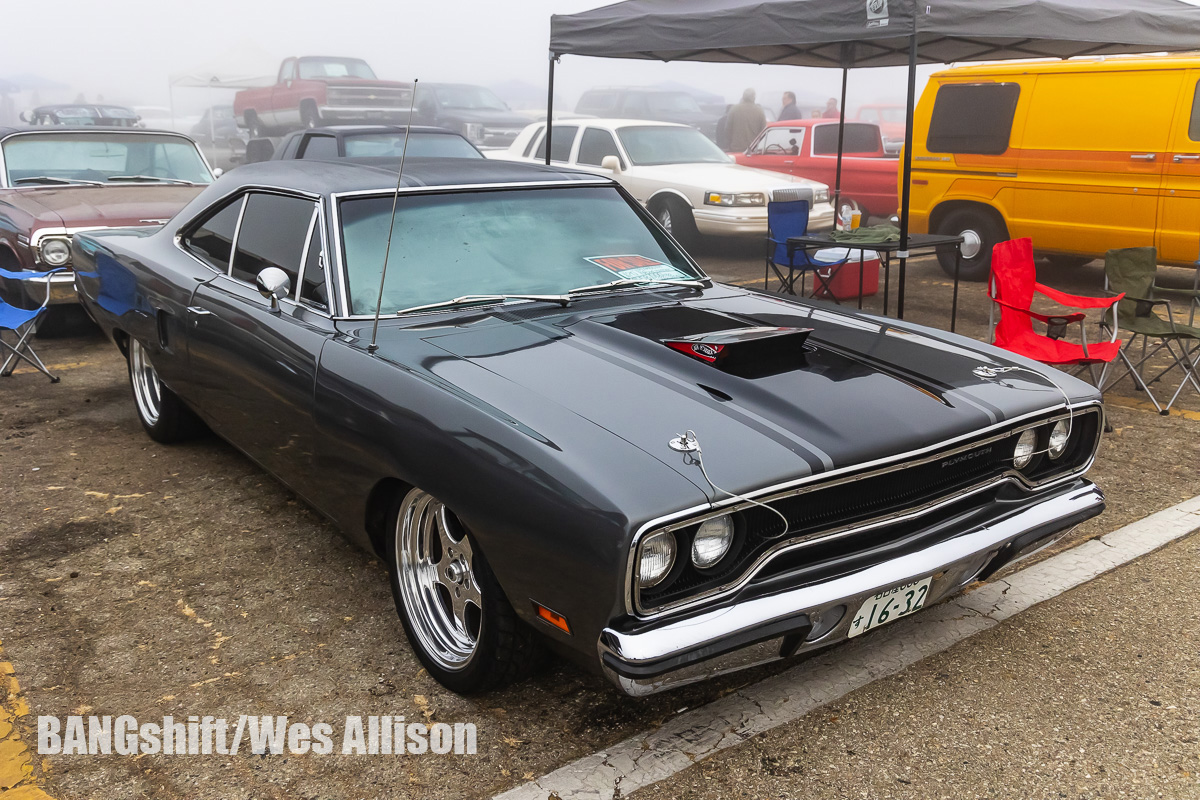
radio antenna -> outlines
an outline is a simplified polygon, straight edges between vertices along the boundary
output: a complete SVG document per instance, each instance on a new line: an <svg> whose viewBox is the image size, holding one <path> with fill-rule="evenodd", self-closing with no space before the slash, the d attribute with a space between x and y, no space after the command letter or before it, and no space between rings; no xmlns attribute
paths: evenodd
<svg viewBox="0 0 1200 800"><path fill-rule="evenodd" d="M393 197L385 254L381 275L376 311L374 316L371 341L368 347L368 353L374 353L378 349L377 336L382 303L382 298L386 277L396 213L398 198L400 193L408 143L411 129L418 79L414 79L410 101L410 106L395 191Z"/></svg>

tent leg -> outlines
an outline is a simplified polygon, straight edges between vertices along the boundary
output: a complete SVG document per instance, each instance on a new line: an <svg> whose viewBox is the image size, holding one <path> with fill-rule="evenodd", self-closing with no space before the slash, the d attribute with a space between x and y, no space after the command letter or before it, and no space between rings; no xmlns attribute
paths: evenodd
<svg viewBox="0 0 1200 800"><path fill-rule="evenodd" d="M899 260L899 279L897 309L897 318L904 319L904 310L906 275L906 267L909 245L909 213L912 164L913 130L913 121L915 102L916 70L918 43L915 29L910 38L908 76L906 127L904 152L903 175L901 186L901 206Z"/></svg>
<svg viewBox="0 0 1200 800"><path fill-rule="evenodd" d="M840 190L844 144L844 134L845 126L848 67L843 67L839 110L840 111L838 130L837 156L833 199L835 214L835 228L838 221L837 216L840 212Z"/></svg>
<svg viewBox="0 0 1200 800"><path fill-rule="evenodd" d="M554 52L549 52L549 61L548 89L547 102L547 122L545 138L545 164L548 166L551 162L554 96L555 67L558 57Z"/></svg>

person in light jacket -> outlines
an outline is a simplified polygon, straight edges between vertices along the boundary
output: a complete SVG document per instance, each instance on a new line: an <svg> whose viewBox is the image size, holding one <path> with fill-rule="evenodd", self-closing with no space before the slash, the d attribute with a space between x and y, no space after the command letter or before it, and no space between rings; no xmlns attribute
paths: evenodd
<svg viewBox="0 0 1200 800"><path fill-rule="evenodd" d="M744 152L758 135L766 126L766 117L762 109L756 102L756 91L752 88L747 88L744 92L741 101L730 110L727 131L730 152Z"/></svg>

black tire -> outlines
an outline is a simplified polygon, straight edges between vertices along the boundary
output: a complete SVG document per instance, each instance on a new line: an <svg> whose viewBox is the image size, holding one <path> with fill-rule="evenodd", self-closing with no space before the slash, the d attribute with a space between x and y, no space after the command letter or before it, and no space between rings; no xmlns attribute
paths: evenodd
<svg viewBox="0 0 1200 800"><path fill-rule="evenodd" d="M963 254L959 275L961 280L977 282L987 280L990 273L990 264L994 245L1008 238L1006 226L994 213L976 208L961 208L947 214L937 227L936 234L962 236L965 240L962 246ZM954 277L955 269L955 254L952 249L944 248L938 252L939 263L948 276Z"/></svg>
<svg viewBox="0 0 1200 800"><path fill-rule="evenodd" d="M267 137L268 131L254 111L246 111L244 116L245 124L250 139Z"/></svg>
<svg viewBox="0 0 1200 800"><path fill-rule="evenodd" d="M499 689L523 679L545 662L546 651L537 634L519 618L508 601L475 540L449 509L428 493L414 488L395 500L389 512L385 536L385 549L392 592L397 611L415 655L431 676L448 689L460 694L475 694ZM463 588L462 615L456 613L450 592ZM474 605L470 595L477 596L479 605Z"/></svg>
<svg viewBox="0 0 1200 800"><path fill-rule="evenodd" d="M684 249L690 251L698 245L700 236L691 210L685 203L676 198L665 198L656 204L654 212L655 217L663 228L668 231Z"/></svg>
<svg viewBox="0 0 1200 800"><path fill-rule="evenodd" d="M1094 260L1092 257L1064 255L1060 254L1048 254L1044 256L1052 266L1063 268L1075 268L1083 266Z"/></svg>
<svg viewBox="0 0 1200 800"><path fill-rule="evenodd" d="M300 110L301 122L303 127L309 129L318 127L322 124L319 112L314 104L310 101L303 101Z"/></svg>
<svg viewBox="0 0 1200 800"><path fill-rule="evenodd" d="M142 426L151 439L164 444L187 440L203 430L203 424L185 404L159 380L156 372L148 357L147 348L136 339L131 338L128 345L127 364L137 415Z"/></svg>

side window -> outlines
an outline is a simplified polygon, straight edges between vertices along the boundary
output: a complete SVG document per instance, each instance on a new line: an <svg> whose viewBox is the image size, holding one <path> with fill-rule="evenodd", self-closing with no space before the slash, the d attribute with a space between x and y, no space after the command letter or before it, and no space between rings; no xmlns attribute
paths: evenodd
<svg viewBox="0 0 1200 800"><path fill-rule="evenodd" d="M612 92L595 91L586 93L576 109L580 113L588 113L602 116L615 110L616 106L617 95Z"/></svg>
<svg viewBox="0 0 1200 800"><path fill-rule="evenodd" d="M620 155L614 138L610 132L596 128L586 128L583 134L577 159L577 163L595 166L601 166L603 159L608 156L617 156L621 161L624 169L624 160L620 159Z"/></svg>
<svg viewBox="0 0 1200 800"><path fill-rule="evenodd" d="M203 223L184 238L183 243L188 250L210 266L223 273L228 271L232 250L232 246L243 201L240 197L206 219Z"/></svg>
<svg viewBox="0 0 1200 800"><path fill-rule="evenodd" d="M1200 141L1200 82L1198 82L1195 91L1189 128L1189 138L1193 141Z"/></svg>
<svg viewBox="0 0 1200 800"><path fill-rule="evenodd" d="M299 298L302 303L327 312L328 308L328 298L322 242L323 238L319 215L313 219L299 290Z"/></svg>
<svg viewBox="0 0 1200 800"><path fill-rule="evenodd" d="M544 139L544 127L539 127L530 138L530 140L522 155L526 157L530 157L538 143Z"/></svg>
<svg viewBox="0 0 1200 800"><path fill-rule="evenodd" d="M307 234L315 208L314 201L293 197L261 193L248 194L232 264L231 276L253 285L259 272L268 267L278 267L288 274L294 287L302 261Z"/></svg>
<svg viewBox="0 0 1200 800"><path fill-rule="evenodd" d="M623 114L627 115L634 118L641 118L650 113L648 99L644 94L638 93L631 93L625 97L621 110Z"/></svg>
<svg viewBox="0 0 1200 800"><path fill-rule="evenodd" d="M1016 84L991 83L987 84L949 84L941 86L937 93L927 136L927 147L930 152L997 155L1004 153L1008 148L1015 111L1021 88Z"/></svg>
<svg viewBox="0 0 1200 800"><path fill-rule="evenodd" d="M805 133L805 128L771 127L766 129L760 137L747 152L752 155L799 155ZM836 126L831 126L836 130Z"/></svg>
<svg viewBox="0 0 1200 800"><path fill-rule="evenodd" d="M564 163L568 160L572 145L578 131L578 126L572 126L554 125L551 160ZM538 146L535 158L543 162L546 154L545 140L544 135Z"/></svg>
<svg viewBox="0 0 1200 800"><path fill-rule="evenodd" d="M337 141L333 136L314 135L307 137L299 152L298 157L304 159L335 160L339 157Z"/></svg>
<svg viewBox="0 0 1200 800"><path fill-rule="evenodd" d="M296 65L296 60L288 58L284 61L281 67L279 78L279 82L283 82L295 79Z"/></svg>

